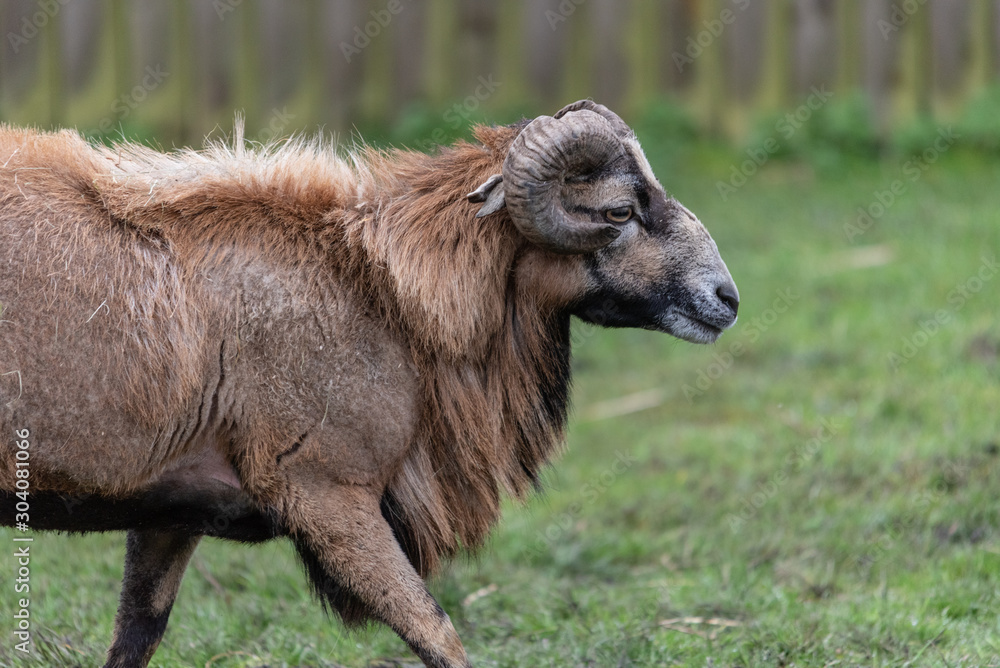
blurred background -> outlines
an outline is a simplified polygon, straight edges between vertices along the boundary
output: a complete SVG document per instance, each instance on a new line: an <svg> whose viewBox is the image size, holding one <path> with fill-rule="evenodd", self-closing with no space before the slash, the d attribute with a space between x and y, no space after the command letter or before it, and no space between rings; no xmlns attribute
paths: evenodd
<svg viewBox="0 0 1000 668"><path fill-rule="evenodd" d="M44 127L76 127L97 142L129 138L170 149L228 135L238 113L246 116L246 138L260 143L303 131L425 150L467 136L475 122L505 123L554 111L582 97L606 104L632 124L662 184L706 223L741 291L740 321L713 346L693 346L659 333L573 325L574 403L564 458L545 472L545 493L511 507L478 559L456 559L431 587L456 624L477 666L1000 666L1000 421L1000 329L997 282L1000 270L1000 0L284 0L0 0L0 121ZM386 629L352 635L325 617L309 595L293 550L285 540L252 548L206 539L193 558L154 666L228 668L413 665L407 648ZM32 549L33 652L27 657L0 641L0 667L100 666L110 637L125 536L36 534ZM0 637L8 637L17 601L0 595ZM3 573L16 571L12 556L0 559Z"/></svg>
<svg viewBox="0 0 1000 668"><path fill-rule="evenodd" d="M994 88L1000 71L1000 4L993 0L773 0L506 0L217 0L164 2L156 0L5 0L0 7L0 120L44 127L71 126L91 135L155 135L163 142L198 144L209 131L231 127L235 110L245 113L249 137L265 138L303 129L350 130L432 144L465 132L470 119L502 121L554 111L567 102L588 96L613 108L630 121L651 109L668 107L685 122L674 131L698 131L740 140L747 137L761 116L799 105L815 88L835 93L838 107L864 107L849 118L883 141L893 127L921 119L958 120ZM996 126L996 103L988 109Z"/></svg>

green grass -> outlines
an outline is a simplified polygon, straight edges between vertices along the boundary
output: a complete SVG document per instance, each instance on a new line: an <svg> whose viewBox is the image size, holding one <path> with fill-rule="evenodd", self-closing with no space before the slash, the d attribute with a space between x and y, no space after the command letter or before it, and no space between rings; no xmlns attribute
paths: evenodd
<svg viewBox="0 0 1000 668"><path fill-rule="evenodd" d="M1000 320L997 316L1000 277L992 276L964 299L951 292L980 271L983 256L1000 256L1000 161L951 152L911 183L900 157L877 164L847 161L837 173L794 162L770 162L724 203L715 181L728 178L733 155L719 150L661 150L647 140L647 150L663 182L709 226L742 292L740 323L714 346L702 348L649 332L595 330L575 322L575 407L567 452L547 474L547 492L524 506L511 505L491 542L478 557L455 561L431 586L460 631L476 666L1000 666L1000 453ZM311 600L291 548L280 542L250 549L207 539L195 554L154 666L369 666L394 658L415 663L403 644L383 628L349 635ZM110 639L125 537L35 535L32 565L33 653L26 659L12 649L13 575L11 532L2 532L0 619L0 666L97 666ZM898 178L906 188L865 233L849 241L844 227ZM783 292L789 305L769 312ZM923 324L939 315L946 323L935 328Z"/></svg>

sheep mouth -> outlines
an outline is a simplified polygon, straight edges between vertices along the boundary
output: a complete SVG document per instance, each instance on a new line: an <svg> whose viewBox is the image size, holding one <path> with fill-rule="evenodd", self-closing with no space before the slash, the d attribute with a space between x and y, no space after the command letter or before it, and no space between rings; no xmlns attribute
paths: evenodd
<svg viewBox="0 0 1000 668"><path fill-rule="evenodd" d="M721 327L689 313L677 311L673 311L665 316L661 324L666 332L678 338L692 343L705 344L714 343L721 335L726 327Z"/></svg>

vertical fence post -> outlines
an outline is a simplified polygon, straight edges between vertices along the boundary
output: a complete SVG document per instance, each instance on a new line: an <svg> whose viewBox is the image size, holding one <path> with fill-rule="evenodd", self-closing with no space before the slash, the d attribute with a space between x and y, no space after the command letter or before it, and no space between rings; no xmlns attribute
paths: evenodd
<svg viewBox="0 0 1000 668"><path fill-rule="evenodd" d="M7 27L7 14L8 10L6 6L0 6L0 120L7 118L7 101L8 93L3 85L3 81L7 80L8 75L7 68L8 67L7 54L10 44L7 36L8 32Z"/></svg>
<svg viewBox="0 0 1000 668"><path fill-rule="evenodd" d="M995 84L1000 73L1000 39L1000 0L986 0L988 7L989 25L988 29L989 35L987 42L988 46L990 83Z"/></svg>
<svg viewBox="0 0 1000 668"><path fill-rule="evenodd" d="M59 26L61 22L58 11L53 17L52 15L42 28L44 44L44 54L43 59L46 85L48 97L48 122L50 126L55 127L63 123L66 97L62 72L62 47Z"/></svg>
<svg viewBox="0 0 1000 668"><path fill-rule="evenodd" d="M929 6L918 9L913 16L913 28L911 38L911 56L914 60L913 81L914 89L913 93L916 114L921 117L933 119L935 115L934 95L935 89L934 62L934 41L932 32L934 28L931 18L931 11Z"/></svg>
<svg viewBox="0 0 1000 668"><path fill-rule="evenodd" d="M595 80L593 68L595 54L587 33L590 23L594 14L593 7L589 2L579 6L558 29L566 32L563 56L563 66L561 72L557 73L560 84L556 104L561 105L567 100L571 101L587 97L592 94L593 85ZM619 6L631 4L631 0L619 1Z"/></svg>
<svg viewBox="0 0 1000 668"><path fill-rule="evenodd" d="M566 90L561 90L562 72L567 62L566 54L570 28L569 24L578 19L579 6L569 2L564 4L556 0L525 0L521 5L521 34L527 37L523 47L525 76L529 84L529 103L544 104L546 108L554 107L563 101Z"/></svg>
<svg viewBox="0 0 1000 668"><path fill-rule="evenodd" d="M192 42L191 26L192 16L186 0L176 0L172 3L170 51L169 59L172 64L172 79L170 83L174 91L176 110L175 131L178 139L185 142L192 139L191 107L194 96L191 89L190 62L194 57L191 46Z"/></svg>
<svg viewBox="0 0 1000 668"><path fill-rule="evenodd" d="M994 5L993 0L975 0L971 14L970 29L970 56L968 81L973 92L978 86L987 86L993 83L995 70L994 66L996 54L993 49L993 39L995 27Z"/></svg>
<svg viewBox="0 0 1000 668"><path fill-rule="evenodd" d="M765 28L763 35L768 42L763 47L763 68L759 93L754 100L756 109L751 109L751 114L755 111L771 111L783 109L789 104L793 73L791 65L792 43L791 36L794 17L791 0L774 0L766 6Z"/></svg>
<svg viewBox="0 0 1000 668"><path fill-rule="evenodd" d="M701 35L710 35L706 27L711 21L718 20L726 0L708 0L698 4L699 12L692 29L694 42L703 48L693 65L697 105L701 107L699 114L704 120L705 129L714 136L723 132L721 112L726 91L725 78L722 37L718 39L705 38L706 46L698 42Z"/></svg>
<svg viewBox="0 0 1000 668"><path fill-rule="evenodd" d="M130 56L131 48L131 35L123 0L109 0L106 4L106 10L110 16L107 24L110 28L108 37L111 43L114 87L116 94L120 94L129 88L134 74Z"/></svg>
<svg viewBox="0 0 1000 668"><path fill-rule="evenodd" d="M861 25L862 15L857 5L852 2L841 2L836 5L835 23L837 34L837 54L836 87L839 92L853 92L860 87L861 77L861 56L863 47L861 37L863 33Z"/></svg>
<svg viewBox="0 0 1000 668"><path fill-rule="evenodd" d="M454 68L450 47L455 37L457 11L454 0L430 0L426 22L427 28L426 63L428 68L427 85L428 97L433 108L440 109L450 100L453 94Z"/></svg>
<svg viewBox="0 0 1000 668"><path fill-rule="evenodd" d="M376 34L366 48L362 71L363 80L361 86L361 113L365 119L383 124L391 120L393 115L390 109L392 97L390 89L392 85L391 58L395 29L391 22ZM378 9L371 9L363 15L360 25L366 30L378 24L370 11L378 11L385 7L368 1L365 7L378 7ZM443 41L445 45L450 44L453 33L449 34Z"/></svg>
<svg viewBox="0 0 1000 668"><path fill-rule="evenodd" d="M502 84L498 90L498 105L507 108L523 104L528 96L525 72L526 68L525 50L522 44L523 35L522 18L524 13L523 2L508 2L498 3L497 14L498 35L496 41L497 78Z"/></svg>
<svg viewBox="0 0 1000 668"><path fill-rule="evenodd" d="M243 106L243 111L246 127L253 128L260 126L262 101L261 84L262 69L259 57L260 50L258 47L261 37L260 15L257 2L243 2L235 17L237 21L236 49L237 55L235 68L234 85L235 91L234 100Z"/></svg>
<svg viewBox="0 0 1000 668"><path fill-rule="evenodd" d="M392 19L391 34L391 78L390 105L395 109L400 110L422 100L426 87L426 36L428 29L425 3L413 2L402 4L400 12ZM470 57L469 64L481 66L482 62ZM485 4L478 8L488 14L491 8ZM483 28L476 20L470 20L473 25ZM478 71L474 74L486 74L486 71ZM492 46L492 42L488 38L487 42ZM469 20L467 14L464 19Z"/></svg>
<svg viewBox="0 0 1000 668"><path fill-rule="evenodd" d="M649 104L654 97L663 67L668 66L669 60L662 60L666 53L661 47L661 37L659 30L662 24L660 3L650 0L635 0L631 16L627 19L625 35L620 35L629 75L625 96L625 111L634 114Z"/></svg>
<svg viewBox="0 0 1000 668"><path fill-rule="evenodd" d="M301 97L306 117L298 125L302 128L305 124L322 123L327 119L323 91L324 83L324 68L328 65L324 62L322 34L323 24L320 0L306 0L305 12L307 24L302 26L305 40L305 72L300 84L305 88Z"/></svg>

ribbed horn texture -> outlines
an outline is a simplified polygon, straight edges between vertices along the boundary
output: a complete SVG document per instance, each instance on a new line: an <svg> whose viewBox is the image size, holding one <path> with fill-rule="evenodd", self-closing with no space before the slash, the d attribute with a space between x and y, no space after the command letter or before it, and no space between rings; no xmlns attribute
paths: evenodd
<svg viewBox="0 0 1000 668"><path fill-rule="evenodd" d="M571 109L567 107L560 111L560 117L541 116L532 121L514 141L505 159L502 170L507 209L520 232L532 242L551 251L566 254L593 252L619 237L620 229L611 224L566 212L562 200L562 187L568 177L584 175L624 154L625 150L613 120L598 111L588 108ZM624 122L607 109L602 108L630 132Z"/></svg>
<svg viewBox="0 0 1000 668"><path fill-rule="evenodd" d="M585 110L591 111L600 115L609 121L616 135L621 138L634 137L634 132L620 117L605 106L594 102L590 100L581 100L564 107L553 116L555 118L561 118L566 114L570 112Z"/></svg>

